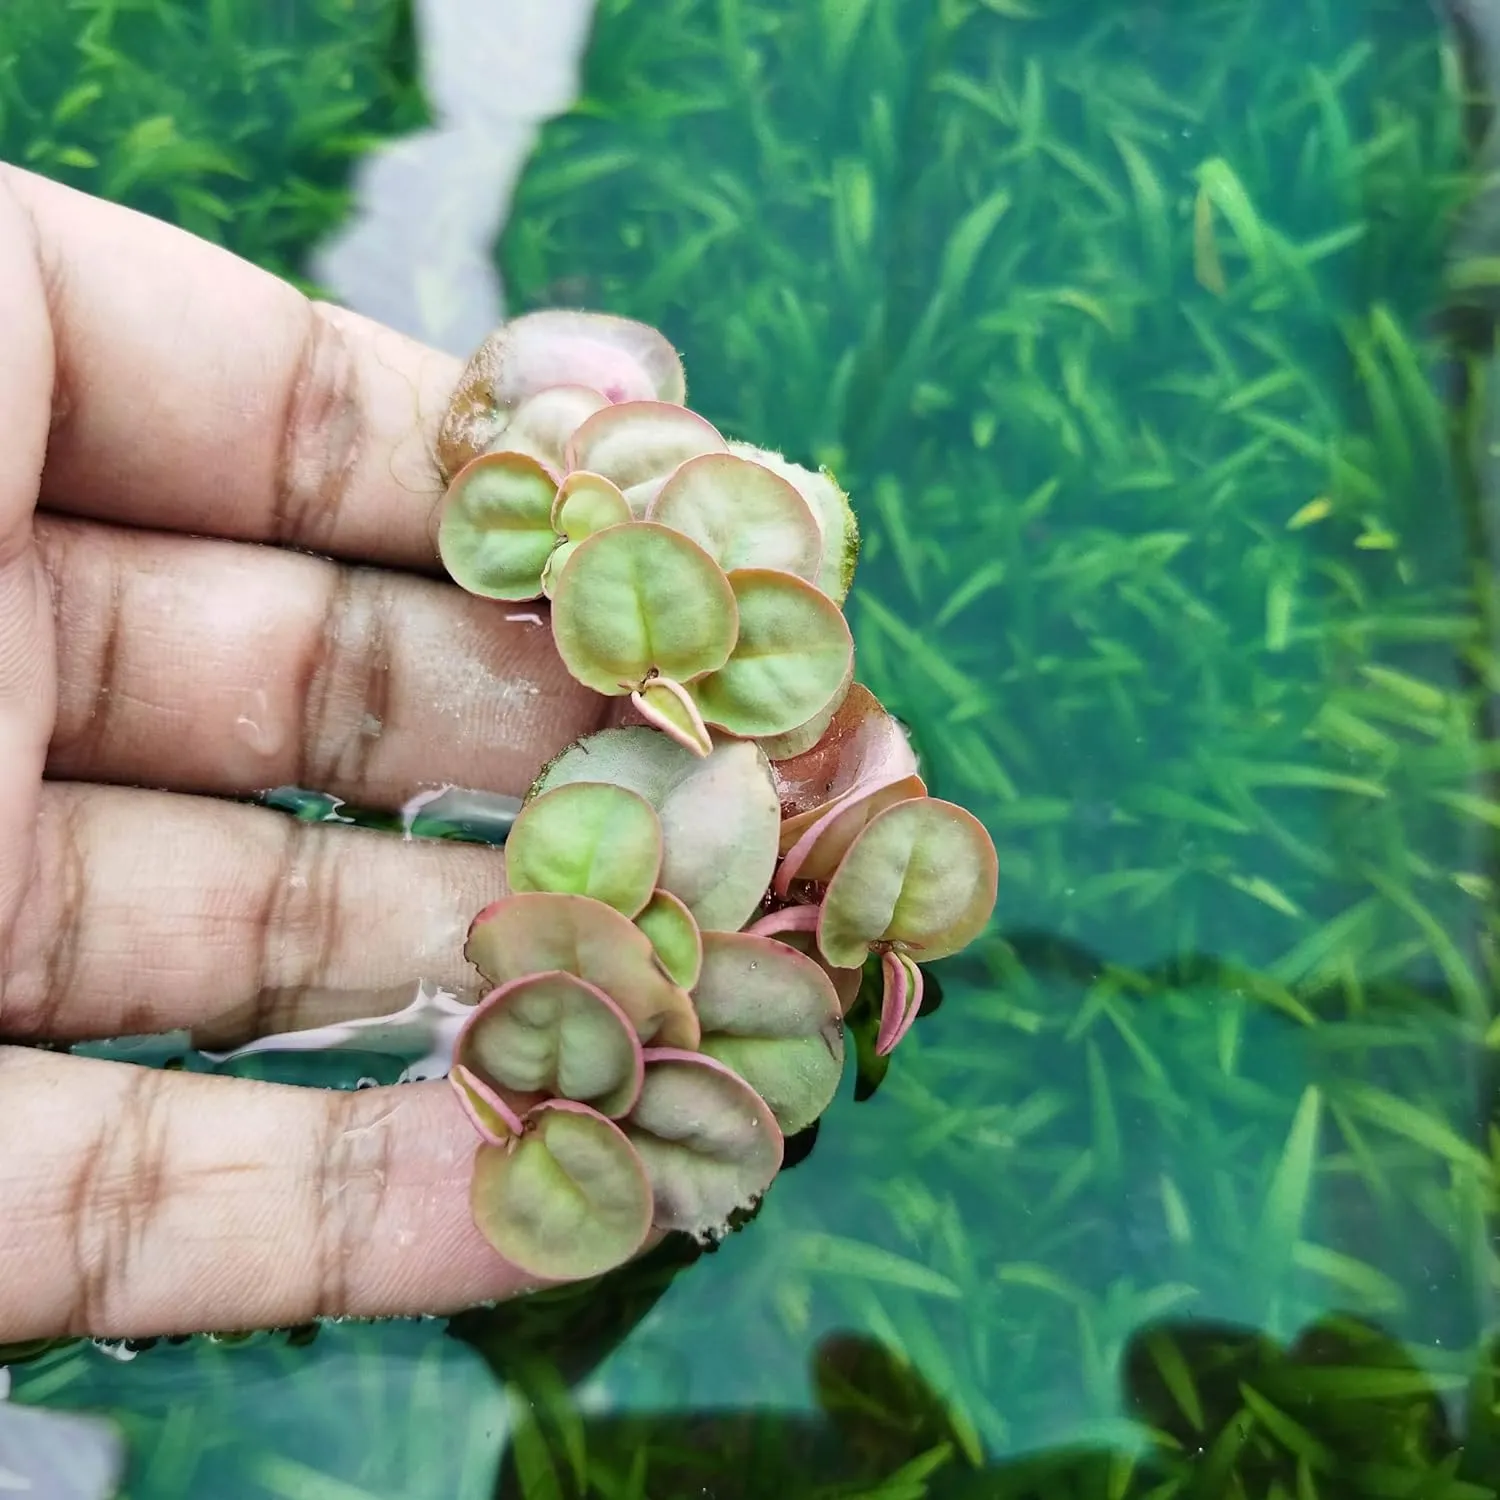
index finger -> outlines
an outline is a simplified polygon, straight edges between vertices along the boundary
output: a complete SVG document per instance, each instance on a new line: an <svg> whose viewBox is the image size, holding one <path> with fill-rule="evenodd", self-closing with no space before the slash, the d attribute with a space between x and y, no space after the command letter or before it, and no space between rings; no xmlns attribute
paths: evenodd
<svg viewBox="0 0 1500 1500"><path fill-rule="evenodd" d="M327 554L404 567L436 568L435 522L442 486L432 452L437 428L461 370L460 363L352 313L310 301L289 284L186 232L14 168L0 166L0 175L32 220L54 330L56 378L42 502L49 509L140 526L311 548Z"/></svg>

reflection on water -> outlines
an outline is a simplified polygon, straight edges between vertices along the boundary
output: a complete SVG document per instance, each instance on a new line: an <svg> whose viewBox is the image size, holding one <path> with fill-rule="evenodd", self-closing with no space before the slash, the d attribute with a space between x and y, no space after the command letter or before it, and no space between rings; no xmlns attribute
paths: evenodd
<svg viewBox="0 0 1500 1500"><path fill-rule="evenodd" d="M131 1496L525 1497L1438 1495L1473 1500L1497 1492L1494 1320L1496 753L1484 730L1496 683L1493 578L1471 566L1494 547L1492 321L1500 248L1468 167L1492 138L1488 110L1460 96L1500 47L1489 7L1466 3L1466 47L1410 3L880 0L828 3L611 0L599 8L581 108L543 133L500 252L517 307L572 297L660 323L684 351L693 403L730 432L836 465L860 508L868 543L852 611L864 677L913 729L933 791L975 808L1001 847L1002 896L994 934L936 971L925 1015L889 1072L876 1066L857 1018L858 1074L747 1229L709 1254L675 1246L594 1286L437 1322L157 1343L126 1364L77 1345L14 1366L20 1401L112 1413L132 1445ZM317 1084L395 1078L398 1057L250 1057L222 1066ZM471 808L429 805L405 831L499 837ZM356 816L313 793L283 788L279 803L301 817Z"/></svg>

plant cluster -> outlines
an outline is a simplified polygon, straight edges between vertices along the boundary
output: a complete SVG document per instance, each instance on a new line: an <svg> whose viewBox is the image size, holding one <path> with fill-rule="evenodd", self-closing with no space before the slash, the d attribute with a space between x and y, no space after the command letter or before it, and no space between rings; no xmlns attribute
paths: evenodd
<svg viewBox="0 0 1500 1500"><path fill-rule="evenodd" d="M548 310L506 324L476 353L451 403L438 448L447 488L439 524L439 552L453 579L473 593L503 601L550 597L552 631L562 661L582 685L629 702L636 719L571 745L541 772L505 844L506 895L475 917L465 954L492 987L460 1034L450 1079L481 1138L472 1186L476 1224L504 1257L538 1277L569 1279L602 1273L637 1254L655 1229L716 1237L754 1207L782 1165L784 1137L815 1123L835 1095L844 1063L843 1024L868 960L882 971L877 1051L889 1054L913 1024L924 996L920 963L955 954L983 930L996 901L997 857L984 825L960 807L928 797L904 729L853 676L853 642L841 612L858 552L854 514L833 478L724 437L688 407L677 352L649 327L622 319Z"/></svg>

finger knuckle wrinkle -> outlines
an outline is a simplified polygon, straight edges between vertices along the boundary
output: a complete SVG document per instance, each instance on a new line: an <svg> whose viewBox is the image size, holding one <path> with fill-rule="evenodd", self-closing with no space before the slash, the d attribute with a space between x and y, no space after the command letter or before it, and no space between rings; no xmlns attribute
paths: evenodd
<svg viewBox="0 0 1500 1500"><path fill-rule="evenodd" d="M331 1097L313 1179L310 1223L315 1224L316 1302L312 1315L338 1319L358 1312L354 1299L359 1260L367 1255L382 1216L389 1177L391 1133L387 1112L366 1120L364 1105L371 1096L355 1094Z"/></svg>
<svg viewBox="0 0 1500 1500"><path fill-rule="evenodd" d="M68 1236L74 1252L74 1292L69 1331L83 1336L115 1328L128 1314L132 1285L153 1250L154 1229L169 1197L169 1135L161 1085L164 1075L143 1068L125 1087L116 1106L83 1155L67 1196Z"/></svg>
<svg viewBox="0 0 1500 1500"><path fill-rule="evenodd" d="M297 996L317 984L327 972L343 938L343 910L336 853L327 831L303 823L290 823L279 858L275 861L270 887L256 917L258 964L255 1010L251 1027L252 1035L269 1035L295 1016Z"/></svg>
<svg viewBox="0 0 1500 1500"><path fill-rule="evenodd" d="M306 328L283 411L271 535L278 544L314 547L326 544L336 531L341 511L363 445L365 425L358 363L343 331L322 305L308 302Z"/></svg>
<svg viewBox="0 0 1500 1500"><path fill-rule="evenodd" d="M6 948L0 955L0 1036L30 1040L55 1037L75 984L83 946L84 913L87 903L87 865L82 802L69 798L60 805L44 804L37 837L38 861L35 877L25 894Z"/></svg>
<svg viewBox="0 0 1500 1500"><path fill-rule="evenodd" d="M303 701L299 771L305 786L336 787L358 796L369 784L372 758L396 700L393 672L394 646L390 596L373 571L340 569L331 584L319 630L310 641L303 671Z"/></svg>

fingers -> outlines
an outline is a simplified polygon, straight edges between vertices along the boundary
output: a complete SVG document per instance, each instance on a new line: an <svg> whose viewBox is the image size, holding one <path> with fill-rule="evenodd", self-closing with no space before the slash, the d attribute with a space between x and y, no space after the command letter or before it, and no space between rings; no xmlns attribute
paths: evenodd
<svg viewBox="0 0 1500 1500"><path fill-rule="evenodd" d="M154 785L195 792L238 794L289 784L318 788L366 805L397 807L421 787L447 783L520 795L550 756L598 722L601 703L569 677L535 606L502 606L411 575L351 568L301 554L43 518L36 533L56 598L59 708L47 769L53 777Z"/></svg>
<svg viewBox="0 0 1500 1500"><path fill-rule="evenodd" d="M349 1093L277 1086L101 1063L22 1049L0 1049L0 1344L60 1335L133 1336L277 1326L323 1317L440 1314L523 1289L523 1277L496 1256L472 1225L467 1196L476 1138L446 1084L419 1084Z"/></svg>
<svg viewBox="0 0 1500 1500"><path fill-rule="evenodd" d="M51 508L148 527L290 544L374 562L435 568L434 520L441 488L431 453L442 412L460 373L459 364L355 315L312 303L279 279L177 229L15 169L0 168L0 177L31 216L56 346L55 415L42 501ZM17 282L13 242L1 277L11 299L35 296L36 272Z"/></svg>
<svg viewBox="0 0 1500 1500"><path fill-rule="evenodd" d="M389 1014L408 1004L420 982L473 996L478 979L462 956L465 933L474 915L503 892L501 857L496 850L299 821L269 810L206 799L149 792L51 783L44 788L37 837L37 870L21 905L10 956L0 970L0 1038L68 1040L192 1029L199 1045L212 1047L358 1015Z"/></svg>
<svg viewBox="0 0 1500 1500"><path fill-rule="evenodd" d="M52 619L45 577L31 543L33 506L47 441L54 352L32 245L24 215L5 194L0 181L0 415L4 424L0 450L0 768L9 786L0 803L0 955L31 871L36 788L41 775L54 712Z"/></svg>

